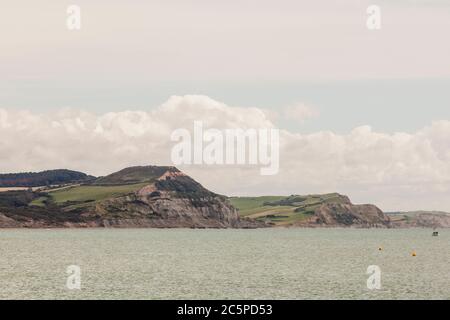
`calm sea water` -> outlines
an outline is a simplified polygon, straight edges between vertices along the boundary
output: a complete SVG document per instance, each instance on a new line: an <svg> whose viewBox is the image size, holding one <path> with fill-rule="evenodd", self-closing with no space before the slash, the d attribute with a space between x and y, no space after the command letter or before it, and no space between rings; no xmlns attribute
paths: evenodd
<svg viewBox="0 0 450 320"><path fill-rule="evenodd" d="M235 299L429 299L450 299L450 230L442 230L439 237L431 237L431 230L423 229L397 230L301 229L225 230L158 229L106 230L95 229L79 230L0 230L0 298L5 299ZM81 290L69 290L66 286L67 276L66 272L69 265L78 265L81 269ZM381 290L368 290L366 283L368 276L366 270L369 265L378 265L381 270ZM413 249L417 255L411 256Z"/></svg>

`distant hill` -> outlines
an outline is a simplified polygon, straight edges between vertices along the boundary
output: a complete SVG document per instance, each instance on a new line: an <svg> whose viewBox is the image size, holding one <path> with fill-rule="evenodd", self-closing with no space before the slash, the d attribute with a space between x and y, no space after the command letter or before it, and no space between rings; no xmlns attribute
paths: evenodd
<svg viewBox="0 0 450 320"><path fill-rule="evenodd" d="M132 167L129 167L116 172L104 177L100 177L95 180L92 184L99 185L113 185L134 184L138 183L151 182L158 178L167 172L174 172L179 170L174 167L164 166L136 166Z"/></svg>
<svg viewBox="0 0 450 320"><path fill-rule="evenodd" d="M450 228L450 213L438 211L426 211L422 210L420 211L398 212L387 212L387 214L390 218L394 227L401 228L408 228L412 227L425 228Z"/></svg>
<svg viewBox="0 0 450 320"><path fill-rule="evenodd" d="M77 171L63 170L52 170L36 173L0 174L0 187L8 190L0 192L0 228L99 227L214 228L248 228L278 226L295 227L392 227L396 228L411 227L450 227L450 214L439 212L401 212L385 214L373 204L354 205L347 196L336 193L282 196L242 197L229 198L208 190L199 183L173 166L137 166L127 168L103 177L96 178ZM43 186L47 188L28 189Z"/></svg>
<svg viewBox="0 0 450 320"><path fill-rule="evenodd" d="M244 219L240 219L236 210L230 203L227 197L213 193L175 167L142 166L127 168L107 176L86 183L36 190L10 191L0 192L0 227L28 227L32 228L47 227L140 227L173 228L177 227L192 228L221 228L240 227L247 228L265 225L255 221L248 221Z"/></svg>
<svg viewBox="0 0 450 320"><path fill-rule="evenodd" d="M54 185L59 185L71 183L91 180L95 178L86 174L81 172L64 169L59 169L55 170L50 170L39 172L10 173L6 174L0 174L0 187L6 188L11 187L34 187Z"/></svg>
<svg viewBox="0 0 450 320"><path fill-rule="evenodd" d="M390 227L390 219L377 207L369 204L359 205L352 204L348 197L337 193L329 193L331 194L313 195L292 195L287 197L279 196L249 197L234 197L230 199L232 203L239 211L240 216L261 221L269 222L279 226L295 226L312 227L316 226L331 227L343 227L347 226L358 227Z"/></svg>

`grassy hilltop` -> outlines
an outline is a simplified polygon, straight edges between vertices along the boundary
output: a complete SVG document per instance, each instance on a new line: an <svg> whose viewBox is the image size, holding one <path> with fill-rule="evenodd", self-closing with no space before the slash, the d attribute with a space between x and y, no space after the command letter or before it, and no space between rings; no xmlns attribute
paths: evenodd
<svg viewBox="0 0 450 320"><path fill-rule="evenodd" d="M34 187L47 186L80 182L88 181L94 179L94 177L81 172L64 169L57 169L55 170L50 170L39 172L30 172L16 173L0 174L0 188Z"/></svg>
<svg viewBox="0 0 450 320"><path fill-rule="evenodd" d="M304 220L312 216L317 208L326 203L349 203L348 198L337 193L319 195L302 195L280 196L243 197L234 197L230 198L231 203L238 209L241 217L270 222L281 226Z"/></svg>
<svg viewBox="0 0 450 320"><path fill-rule="evenodd" d="M64 206L65 204L69 204L81 206L81 205L88 206L96 203L96 202L110 198L128 194L138 190L146 185L146 183L141 183L139 184L135 184L113 185L109 186L105 185L81 185L64 187L55 189L51 189L45 192L41 192L41 196L30 203L30 206L44 206L48 203L53 203L60 206Z"/></svg>
<svg viewBox="0 0 450 320"><path fill-rule="evenodd" d="M348 197L337 193L282 196L236 197L229 198L213 193L174 167L166 166L139 166L124 169L104 177L94 178L83 173L66 170L55 170L38 173L25 173L0 175L6 188L0 189L0 227L199 227L240 227L245 228L277 226L321 227L450 227L450 215L445 213L429 212L394 213L385 214L376 206L368 204L353 204Z"/></svg>
<svg viewBox="0 0 450 320"><path fill-rule="evenodd" d="M30 188L0 192L0 227L164 227L220 228L231 227L253 227L252 222L241 223L236 210L229 202L225 196L218 195L206 189L200 184L174 167L164 166L138 166L124 169L104 177L82 180L66 181L62 184L48 184L34 188Z"/></svg>

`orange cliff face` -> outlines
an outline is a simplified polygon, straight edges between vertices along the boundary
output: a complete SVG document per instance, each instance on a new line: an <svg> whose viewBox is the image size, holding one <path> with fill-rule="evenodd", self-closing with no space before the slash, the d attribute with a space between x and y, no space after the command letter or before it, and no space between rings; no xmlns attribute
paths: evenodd
<svg viewBox="0 0 450 320"><path fill-rule="evenodd" d="M175 178L177 177L188 176L181 171L180 171L174 167L173 168L177 170L169 170L167 171L156 180L162 181L163 180L167 180L167 178Z"/></svg>

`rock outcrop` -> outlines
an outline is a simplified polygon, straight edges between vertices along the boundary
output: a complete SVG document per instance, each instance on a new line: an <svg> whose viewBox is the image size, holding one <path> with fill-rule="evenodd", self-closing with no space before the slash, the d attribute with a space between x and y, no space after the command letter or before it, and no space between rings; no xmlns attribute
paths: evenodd
<svg viewBox="0 0 450 320"><path fill-rule="evenodd" d="M296 225L302 226L319 227L348 227L371 228L384 228L391 227L391 223L390 218L374 205L369 204L357 205L353 204L345 197L347 200L342 203L325 203L319 206L314 212L311 217L300 222Z"/></svg>
<svg viewBox="0 0 450 320"><path fill-rule="evenodd" d="M0 193L0 227L8 228L25 227L33 228L64 227L141 227L174 228L178 227L191 228L251 228L265 226L263 223L239 218L238 212L230 203L227 197L213 193L191 178L174 167L145 166L147 167L131 167L82 185L78 184L64 189L34 192L29 190Z"/></svg>
<svg viewBox="0 0 450 320"><path fill-rule="evenodd" d="M391 219L393 227L398 228L450 228L450 213L442 212L414 212L410 213L406 212L404 213L390 214Z"/></svg>
<svg viewBox="0 0 450 320"><path fill-rule="evenodd" d="M0 227L5 228L15 228L22 227L23 224L13 219L6 216L2 213L0 213Z"/></svg>
<svg viewBox="0 0 450 320"><path fill-rule="evenodd" d="M231 205L226 197L211 192L192 179L176 169L172 168L166 171L152 183L145 186L133 193L120 197L112 198L99 202L91 213L100 217L100 223L105 226L128 227L132 226L155 227L179 227L202 228L231 228L240 226L240 220L236 209Z"/></svg>

